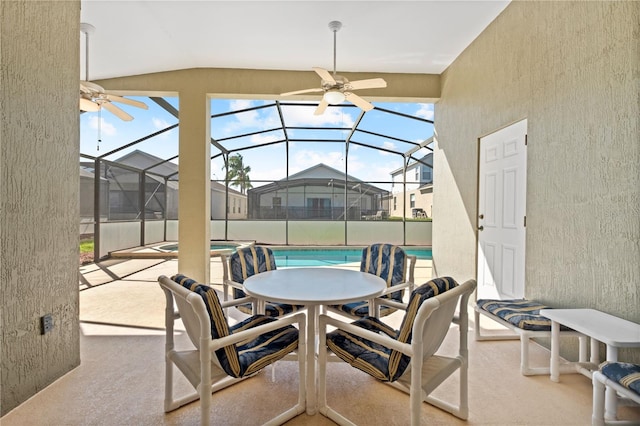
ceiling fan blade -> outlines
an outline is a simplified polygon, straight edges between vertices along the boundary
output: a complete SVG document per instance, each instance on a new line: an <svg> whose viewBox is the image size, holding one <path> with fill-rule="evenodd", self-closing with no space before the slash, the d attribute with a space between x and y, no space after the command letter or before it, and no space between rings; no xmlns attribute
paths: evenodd
<svg viewBox="0 0 640 426"><path fill-rule="evenodd" d="M143 102L130 99L119 96L108 94L104 96L109 100L113 102L117 102L144 109L148 109L148 106L144 103Z"/></svg>
<svg viewBox="0 0 640 426"><path fill-rule="evenodd" d="M329 105L327 101L324 99L322 99L314 113L314 115L322 115L328 106Z"/></svg>
<svg viewBox="0 0 640 426"><path fill-rule="evenodd" d="M323 80L332 84L336 84L336 82L333 76L325 69L318 67L313 67L313 69L321 78Z"/></svg>
<svg viewBox="0 0 640 426"><path fill-rule="evenodd" d="M350 92L344 92L345 98L352 103L360 108L365 111L369 111L373 109L374 107L372 104L357 95L354 94Z"/></svg>
<svg viewBox="0 0 640 426"><path fill-rule="evenodd" d="M80 90L86 93L96 92L100 93L104 93L104 89L100 86L94 83L93 83L86 81L80 81Z"/></svg>
<svg viewBox="0 0 640 426"><path fill-rule="evenodd" d="M80 96L79 103L79 107L81 111L90 112L96 112L100 109L100 105L88 99L81 97Z"/></svg>
<svg viewBox="0 0 640 426"><path fill-rule="evenodd" d="M315 88L313 89L306 89L295 91L283 93L279 96L289 96L306 93L319 92L323 91L323 89L321 88Z"/></svg>
<svg viewBox="0 0 640 426"><path fill-rule="evenodd" d="M121 109L110 102L104 102L100 105L102 106L115 115L124 121L129 121L133 120L133 117Z"/></svg>
<svg viewBox="0 0 640 426"><path fill-rule="evenodd" d="M388 86L385 80L381 78L375 78L373 79L359 80L346 83L344 88L347 90L355 90L373 88L384 88Z"/></svg>

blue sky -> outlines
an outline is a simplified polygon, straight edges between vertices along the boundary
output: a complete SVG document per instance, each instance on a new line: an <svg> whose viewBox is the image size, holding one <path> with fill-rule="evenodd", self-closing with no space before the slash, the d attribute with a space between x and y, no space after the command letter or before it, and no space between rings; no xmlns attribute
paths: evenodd
<svg viewBox="0 0 640 426"><path fill-rule="evenodd" d="M147 104L150 108L146 110L125 106L121 107L135 117L133 121L124 122L107 111L81 114L81 139L80 152L93 156L103 155L121 146L177 123L177 119L147 98L131 97ZM345 143L294 141L289 144L289 174L293 174L319 163L323 163L338 170L345 170ZM281 127L278 111L274 106L212 119L211 128L212 137L217 140L233 136ZM367 181L390 181L390 172L402 166L402 160L400 156L351 144L349 150L348 173L356 178ZM376 110L372 110L365 115L359 127L373 133L383 134L415 142L421 142L433 135L433 125ZM360 109L353 107L329 107L322 116L314 116L315 105L305 106L290 106L282 105L282 112L286 125L290 127L336 127L350 129L360 114ZM243 150L244 163L251 167L250 177L256 186L260 186L260 180L269 181L282 179L286 174L285 143ZM178 155L178 130L177 128L140 143L135 147L108 157L109 161L114 160L133 149L139 149L164 159ZM220 142L228 149L256 147L263 143L283 139L283 132L279 130ZM373 103L378 107L418 117L433 120L433 104ZM259 106L274 104L270 101L212 99L211 113L216 114ZM356 141L401 152L405 152L413 146L396 140L359 132L352 139ZM320 131L288 130L289 139L344 139L349 134L348 130L324 130ZM222 158L215 158L211 166L212 178L222 179ZM177 98L164 98L171 104L178 108ZM212 156L219 151L212 146ZM101 138L99 151L95 148ZM420 154L427 154L428 150L422 150Z"/></svg>

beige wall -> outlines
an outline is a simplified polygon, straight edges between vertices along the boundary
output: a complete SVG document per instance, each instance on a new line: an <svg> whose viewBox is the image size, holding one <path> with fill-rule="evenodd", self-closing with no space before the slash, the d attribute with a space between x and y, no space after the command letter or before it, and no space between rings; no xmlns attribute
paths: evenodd
<svg viewBox="0 0 640 426"><path fill-rule="evenodd" d="M78 282L79 144L78 87L79 59L79 1L36 2L26 0L0 1L0 117L0 298L0 330L2 342L0 352L0 415L4 414L79 364ZM54 329L46 335L40 335L40 316L53 313Z"/></svg>
<svg viewBox="0 0 640 426"><path fill-rule="evenodd" d="M639 41L640 2L617 2L513 2L458 58L442 76L442 96L435 109L438 148L435 154L433 251L438 274L451 274L461 280L475 276L477 160L478 138L522 118L528 119L526 278L526 297L538 299L557 307L592 307L640 323L640 107L638 102L640 67ZM640 361L639 353L629 351L626 356Z"/></svg>

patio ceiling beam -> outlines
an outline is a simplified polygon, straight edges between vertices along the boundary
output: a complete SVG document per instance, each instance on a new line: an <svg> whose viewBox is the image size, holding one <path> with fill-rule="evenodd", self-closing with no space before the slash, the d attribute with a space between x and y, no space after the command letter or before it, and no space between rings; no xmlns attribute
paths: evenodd
<svg viewBox="0 0 640 426"><path fill-rule="evenodd" d="M347 127L312 127L296 126L292 126L290 127L286 127L286 129L293 130L317 130L328 131L332 130L337 131L342 131L351 130L351 128Z"/></svg>
<svg viewBox="0 0 640 426"><path fill-rule="evenodd" d="M105 157L109 156L125 149L136 145L142 142L152 138L163 133L173 129L179 126L179 122L175 124L170 126L148 135L143 137L128 144L122 146L118 148L106 153L101 156L97 157L101 160Z"/></svg>
<svg viewBox="0 0 640 426"><path fill-rule="evenodd" d="M391 150L386 148L375 146L368 144L351 140L350 143L354 144L355 145L366 147L373 149L387 152L393 154L401 156L403 156L403 154L399 152Z"/></svg>
<svg viewBox="0 0 640 426"><path fill-rule="evenodd" d="M218 142L222 142L226 141L240 138L255 135L262 134L275 131L284 130L284 127L274 127L276 128L267 129L238 135L226 137L227 138L221 138L217 139Z"/></svg>
<svg viewBox="0 0 640 426"><path fill-rule="evenodd" d="M413 145L419 145L418 143L404 139L399 138L379 133L369 131L361 129L357 129L357 132L361 132L367 134L381 137L386 139L390 139L405 143L407 143Z"/></svg>
<svg viewBox="0 0 640 426"><path fill-rule="evenodd" d="M434 139L432 135L431 137L425 140L413 148L409 150L403 154L407 157L410 157L416 152L423 148L425 148L433 152L433 148L428 147L433 141Z"/></svg>
<svg viewBox="0 0 640 426"><path fill-rule="evenodd" d="M165 176L157 172L149 172L149 170L161 165L169 162L179 157L180 156L176 155L160 162L158 162L142 170L146 173L150 173L165 177Z"/></svg>
<svg viewBox="0 0 640 426"><path fill-rule="evenodd" d="M211 117L212 119L217 118L225 117L226 116L233 115L241 113L246 112L272 107L276 105L276 103L270 103L272 104L267 104L248 108L230 111L222 113L216 114L212 114Z"/></svg>
<svg viewBox="0 0 640 426"><path fill-rule="evenodd" d="M411 119L428 123L433 124L434 124L434 121L432 120L427 119L410 115L396 111L390 110L376 106L375 110L383 112L400 116Z"/></svg>
<svg viewBox="0 0 640 426"><path fill-rule="evenodd" d="M265 143L259 145L247 146L239 148L229 150L228 153L230 154L236 152L257 148L261 148L267 146L278 144L285 142L287 141L283 139L279 140Z"/></svg>

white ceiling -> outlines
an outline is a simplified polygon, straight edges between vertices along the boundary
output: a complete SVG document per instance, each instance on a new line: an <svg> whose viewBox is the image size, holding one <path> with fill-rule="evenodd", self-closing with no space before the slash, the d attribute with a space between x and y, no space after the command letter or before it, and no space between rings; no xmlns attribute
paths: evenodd
<svg viewBox="0 0 640 426"><path fill-rule="evenodd" d="M344 25L337 35L337 72L441 73L486 27L507 5L509 1L270 1L184 1L154 0L142 1L120 0L81 0L81 22L92 24L96 28L89 41L89 79L93 80L197 67L300 70L310 70L314 66L333 69L333 34L328 27L329 21L340 20ZM85 79L84 67L81 66L81 79Z"/></svg>

